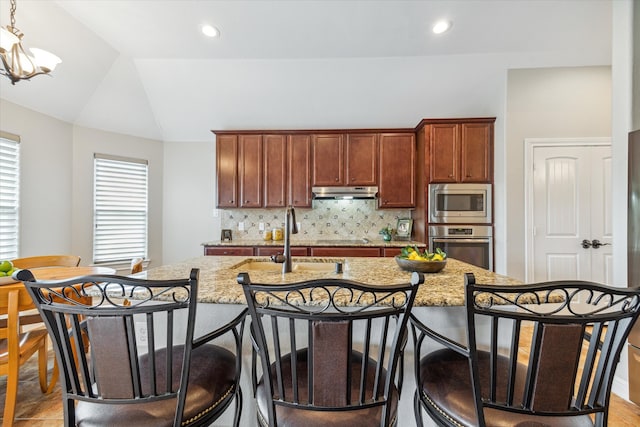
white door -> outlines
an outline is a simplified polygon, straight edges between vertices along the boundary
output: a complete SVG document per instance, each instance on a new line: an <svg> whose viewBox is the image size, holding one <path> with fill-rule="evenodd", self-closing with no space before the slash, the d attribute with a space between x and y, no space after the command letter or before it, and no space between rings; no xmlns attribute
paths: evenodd
<svg viewBox="0 0 640 427"><path fill-rule="evenodd" d="M533 259L528 261L533 273L532 282L552 280L573 279L588 280L601 283L612 284L612 272L611 239L612 235L611 200L611 146L593 145L545 145L533 147L533 175L532 208Z"/></svg>

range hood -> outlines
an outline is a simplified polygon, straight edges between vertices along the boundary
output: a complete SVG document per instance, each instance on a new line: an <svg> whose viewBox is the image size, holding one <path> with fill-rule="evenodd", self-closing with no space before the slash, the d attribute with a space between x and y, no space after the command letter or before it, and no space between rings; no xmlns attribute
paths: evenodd
<svg viewBox="0 0 640 427"><path fill-rule="evenodd" d="M313 199L319 200L334 199L375 199L378 192L378 187L374 186L351 186L349 187L312 187Z"/></svg>

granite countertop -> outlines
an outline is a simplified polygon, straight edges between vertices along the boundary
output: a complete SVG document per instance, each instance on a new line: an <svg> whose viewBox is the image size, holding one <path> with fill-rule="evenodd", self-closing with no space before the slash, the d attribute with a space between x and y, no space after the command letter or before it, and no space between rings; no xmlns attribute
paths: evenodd
<svg viewBox="0 0 640 427"><path fill-rule="evenodd" d="M302 239L292 238L291 243L291 247L329 246L327 247L342 246L365 247L403 247L409 245L421 247L426 247L425 242L413 241L405 241L399 240L385 241L380 239ZM243 240L221 241L211 241L202 243L203 246L246 246L250 247L261 246L284 246L284 240L276 241L270 240L266 241L262 239L241 239Z"/></svg>
<svg viewBox="0 0 640 427"><path fill-rule="evenodd" d="M242 288L236 281L239 272L248 272L252 281L257 283L284 284L320 278L341 278L369 284L389 285L409 282L411 273L400 269L393 258L351 257L322 258L318 257L293 257L292 262L343 262L343 273L323 272L308 270L282 274L280 270L273 271L259 270L246 270L247 260L270 262L268 257L225 256L203 256L168 265L157 267L135 275L134 277L163 280L188 277L192 268L200 268L198 301L204 303L246 304ZM464 306L464 273L471 272L476 276L477 283L492 284L521 284L521 282L454 259L448 259L446 267L439 273L425 274L425 283L420 286L414 304L416 306Z"/></svg>

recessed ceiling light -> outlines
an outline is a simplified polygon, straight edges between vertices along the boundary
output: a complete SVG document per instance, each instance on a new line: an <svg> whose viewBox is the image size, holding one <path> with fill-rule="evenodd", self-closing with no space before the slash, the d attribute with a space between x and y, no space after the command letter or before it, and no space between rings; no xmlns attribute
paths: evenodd
<svg viewBox="0 0 640 427"><path fill-rule="evenodd" d="M201 29L202 29L202 33L209 37L218 37L220 33L218 29L210 25L203 25Z"/></svg>
<svg viewBox="0 0 640 427"><path fill-rule="evenodd" d="M432 29L433 33L437 34L441 34L447 31L451 28L452 24L450 21L442 20L440 21L439 21L434 25Z"/></svg>

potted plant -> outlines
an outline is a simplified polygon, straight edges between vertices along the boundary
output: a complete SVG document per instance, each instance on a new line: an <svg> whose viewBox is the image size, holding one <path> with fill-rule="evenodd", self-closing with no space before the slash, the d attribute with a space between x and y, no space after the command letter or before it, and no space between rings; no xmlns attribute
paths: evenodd
<svg viewBox="0 0 640 427"><path fill-rule="evenodd" d="M389 226L387 226L382 228L379 232L379 233L382 237L384 241L391 241L394 233L394 229Z"/></svg>

